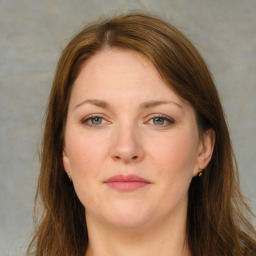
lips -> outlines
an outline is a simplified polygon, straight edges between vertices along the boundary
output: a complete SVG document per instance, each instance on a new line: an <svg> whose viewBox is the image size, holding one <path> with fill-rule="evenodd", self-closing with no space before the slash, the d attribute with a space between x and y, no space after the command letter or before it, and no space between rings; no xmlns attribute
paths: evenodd
<svg viewBox="0 0 256 256"><path fill-rule="evenodd" d="M113 176L104 181L103 183L114 189L119 190L117 191L127 192L136 190L144 187L150 184L151 184L151 182L139 176L135 175L116 175L114 176Z"/></svg>

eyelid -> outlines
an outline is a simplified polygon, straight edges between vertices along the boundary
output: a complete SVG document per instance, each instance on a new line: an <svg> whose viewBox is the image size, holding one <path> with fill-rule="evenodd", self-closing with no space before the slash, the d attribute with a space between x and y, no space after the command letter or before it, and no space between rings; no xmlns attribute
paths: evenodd
<svg viewBox="0 0 256 256"><path fill-rule="evenodd" d="M104 123L110 123L107 119L104 114L100 113L95 113L97 114L91 114L83 118L82 119L80 122L81 124L86 125L89 127L93 127L98 128L104 125L105 124L94 125L88 124L90 123L86 122L96 117L97 117L101 118L107 122ZM152 125L160 127L165 127L171 125L175 123L175 120L171 117L163 114L157 113L155 113L148 116L149 120L149 121L145 122L147 123L153 119L156 118L160 118L168 122L168 124L162 125L158 125L152 124Z"/></svg>
<svg viewBox="0 0 256 256"><path fill-rule="evenodd" d="M102 118L103 119L107 122L109 123L109 121L107 121L105 115L100 113L96 113L98 114L91 114L83 118L82 119L80 122L81 124L86 125L90 127L96 127L94 128L100 127L104 124L96 125L92 125L86 122L96 117Z"/></svg>
<svg viewBox="0 0 256 256"><path fill-rule="evenodd" d="M157 113L150 115L150 118L148 122L155 118L161 118L169 122L169 124L165 125L159 125L160 128L160 126L165 127L171 125L175 123L175 120L173 118L163 114ZM156 124L155 126L157 126Z"/></svg>

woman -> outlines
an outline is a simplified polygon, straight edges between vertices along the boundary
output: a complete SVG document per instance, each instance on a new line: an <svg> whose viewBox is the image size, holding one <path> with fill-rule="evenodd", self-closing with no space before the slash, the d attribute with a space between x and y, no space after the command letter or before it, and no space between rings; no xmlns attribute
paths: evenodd
<svg viewBox="0 0 256 256"><path fill-rule="evenodd" d="M256 255L255 231L244 215L250 211L240 192L237 170L229 135L222 108L215 86L205 63L193 45L174 27L156 18L141 14L128 14L86 28L73 38L63 52L58 64L49 103L43 143L41 169L38 186L37 199L41 198L44 210L28 252L34 249L36 255L157 255L192 255L197 256Z"/></svg>

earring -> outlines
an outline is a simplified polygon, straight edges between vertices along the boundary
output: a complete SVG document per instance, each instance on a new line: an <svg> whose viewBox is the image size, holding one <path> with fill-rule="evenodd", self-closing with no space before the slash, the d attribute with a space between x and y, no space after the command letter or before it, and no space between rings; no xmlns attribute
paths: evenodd
<svg viewBox="0 0 256 256"><path fill-rule="evenodd" d="M198 176L201 177L203 173L202 174L203 170L199 168L199 171Z"/></svg>
<svg viewBox="0 0 256 256"><path fill-rule="evenodd" d="M66 172L70 180L71 182L72 180L71 175L69 170L66 171Z"/></svg>

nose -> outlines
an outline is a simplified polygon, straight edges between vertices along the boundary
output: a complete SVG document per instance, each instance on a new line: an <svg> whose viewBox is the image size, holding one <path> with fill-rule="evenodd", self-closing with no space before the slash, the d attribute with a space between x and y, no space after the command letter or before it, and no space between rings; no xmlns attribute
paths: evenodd
<svg viewBox="0 0 256 256"><path fill-rule="evenodd" d="M143 146L141 140L141 138L136 128L131 127L123 128L125 127L120 127L113 135L111 154L112 159L116 161L120 161L126 164L131 163L136 163L141 161L144 157L144 153Z"/></svg>

